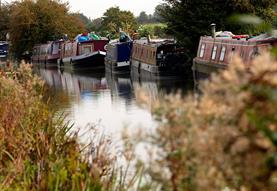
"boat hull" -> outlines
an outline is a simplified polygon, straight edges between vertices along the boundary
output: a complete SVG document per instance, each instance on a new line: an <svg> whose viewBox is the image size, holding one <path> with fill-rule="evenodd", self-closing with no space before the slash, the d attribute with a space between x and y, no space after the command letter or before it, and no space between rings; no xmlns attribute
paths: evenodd
<svg viewBox="0 0 277 191"><path fill-rule="evenodd" d="M73 70L80 70L93 69L98 70L104 69L104 60L106 53L101 51L96 51L98 52L95 52L83 55L71 57L69 57L58 60L59 66L61 68L65 68Z"/></svg>
<svg viewBox="0 0 277 191"><path fill-rule="evenodd" d="M105 59L105 68L107 72L109 72L117 74L129 74L130 72L130 61L120 62L112 61L108 61L110 60Z"/></svg>
<svg viewBox="0 0 277 191"><path fill-rule="evenodd" d="M149 73L153 76L164 76L162 77L171 76L176 76L183 75L187 73L187 77L190 73L191 75L191 68L190 70L191 65L187 65L183 64L184 65L176 64L177 65L166 64L162 66L152 65L154 64L149 64L133 59L132 58L131 68L132 72L137 73L141 75L144 75L144 73Z"/></svg>
<svg viewBox="0 0 277 191"><path fill-rule="evenodd" d="M204 61L202 61L198 59L194 59L193 62L192 68L193 74L193 78L195 83L197 83L201 80L206 79L210 77L212 73L217 73L222 71L227 68L227 65L225 64L211 63Z"/></svg>

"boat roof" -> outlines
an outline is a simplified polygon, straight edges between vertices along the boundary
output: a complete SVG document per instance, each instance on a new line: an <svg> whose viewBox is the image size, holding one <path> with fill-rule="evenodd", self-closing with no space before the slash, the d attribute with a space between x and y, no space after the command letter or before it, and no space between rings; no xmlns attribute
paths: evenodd
<svg viewBox="0 0 277 191"><path fill-rule="evenodd" d="M0 41L0 45L4 45L9 43L6 41Z"/></svg>
<svg viewBox="0 0 277 191"><path fill-rule="evenodd" d="M233 35L231 32L227 31L222 32L222 31L217 32L217 35L219 35L214 38L217 40L230 40L249 41L253 42L254 41L273 41L277 39L275 34L277 34L277 30L275 30L271 33L263 33L259 35L248 38L242 37L244 36L249 36L247 35ZM207 39L213 39L213 37L211 36L203 36ZM238 38L232 38L235 36L242 36L241 38L237 39ZM220 36L219 34L225 34Z"/></svg>
<svg viewBox="0 0 277 191"><path fill-rule="evenodd" d="M135 40L134 43L144 45L149 45L155 47L167 44L175 44L175 41L172 39L151 39L150 43L145 37L145 39L143 38L144 39Z"/></svg>
<svg viewBox="0 0 277 191"><path fill-rule="evenodd" d="M249 41L262 41L267 40L265 41L270 40L277 40L276 36L273 35L268 33L263 33L265 34L261 34L257 36L250 38Z"/></svg>

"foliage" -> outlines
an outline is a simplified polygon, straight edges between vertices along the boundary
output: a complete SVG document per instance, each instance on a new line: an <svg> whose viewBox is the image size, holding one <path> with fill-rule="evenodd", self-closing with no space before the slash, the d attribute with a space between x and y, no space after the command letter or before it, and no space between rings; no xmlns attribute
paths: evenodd
<svg viewBox="0 0 277 191"><path fill-rule="evenodd" d="M273 17L274 15L272 26L273 24L273 28L277 29L277 5L276 5L273 10L274 12L273 13Z"/></svg>
<svg viewBox="0 0 277 191"><path fill-rule="evenodd" d="M151 184L156 183L160 184L162 190L222 190L226 188L233 190L274 190L277 185L276 179L277 173L277 141L277 120L276 116L277 108L277 62L271 58L267 53L253 60L250 68L244 65L238 57L230 64L228 70L212 76L210 80L202 83L201 88L202 95L198 98L192 95L183 98L179 95L172 95L152 104L153 111L160 125L154 133L144 135L146 141L150 143L150 162L146 164L145 178L150 176ZM138 92L139 97L148 105L149 98L142 92Z"/></svg>
<svg viewBox="0 0 277 191"><path fill-rule="evenodd" d="M51 191L62 190L69 190L80 191L87 190L91 191L110 190L128 190L128 186L134 184L135 179L129 180L119 175L119 171L115 165L117 158L113 155L111 141L100 135L95 131L92 132L92 142L87 145L80 144L77 140L77 133L71 130L72 125L66 121L64 116L60 117L43 102L45 85L42 80L32 74L32 70L29 65L21 64L17 72L12 70L0 73L0 165L0 190L4 191L21 190L47 190ZM121 171L125 175L124 167Z"/></svg>
<svg viewBox="0 0 277 191"><path fill-rule="evenodd" d="M92 21L93 27L94 27L96 31L100 32L100 30L102 25L103 19L101 18L97 18Z"/></svg>
<svg viewBox="0 0 277 191"><path fill-rule="evenodd" d="M112 37L118 36L119 28L127 33L132 34L137 28L137 24L134 15L129 11L122 11L118 8L120 7L111 7L103 14L103 18L101 30L104 31L106 31L112 35Z"/></svg>
<svg viewBox="0 0 277 191"><path fill-rule="evenodd" d="M9 16L8 18L9 12L9 7L4 4L4 5L1 6L0 11L0 40L6 40L6 35L8 32L8 28L7 24L9 20Z"/></svg>
<svg viewBox="0 0 277 191"><path fill-rule="evenodd" d="M163 7L162 5L157 5L155 8L155 10L153 14L151 14L147 15L145 11L140 12L139 16L136 18L139 25L140 24L153 23L157 23L162 22L162 19L160 14L160 10L164 8Z"/></svg>
<svg viewBox="0 0 277 191"><path fill-rule="evenodd" d="M164 0L165 2L160 9L160 13L164 20L167 24L168 28L167 32L171 35L175 36L180 42L190 49L189 55L192 59L197 51L198 40L199 41L199 36L211 34L209 25L214 22L217 26L217 29L224 31L228 30L234 33L247 33L248 28L245 28L240 25L232 25L228 22L227 18L234 14L250 14L255 15L260 17L267 22L271 23L274 17L273 10L273 6L276 5L276 0L258 1L254 1L248 0L244 1L238 0L215 0L211 1L201 0L196 1L188 0Z"/></svg>
<svg viewBox="0 0 277 191"><path fill-rule="evenodd" d="M95 31L96 29L96 28L93 23L93 21L82 13L74 13L71 15L76 15L74 16L79 17L82 22L85 26L86 31L88 32Z"/></svg>
<svg viewBox="0 0 277 191"><path fill-rule="evenodd" d="M138 17L137 18L137 22L140 24L148 23L149 21L149 17L146 13L145 11L142 11Z"/></svg>
<svg viewBox="0 0 277 191"><path fill-rule="evenodd" d="M166 25L161 23L157 23L153 24L148 24L140 25L139 29L138 27L138 32L141 37L147 37L149 35L153 38L163 38L167 37L166 33L165 32Z"/></svg>
<svg viewBox="0 0 277 191"><path fill-rule="evenodd" d="M74 15L68 13L68 5L57 0L38 0L36 1L24 0L19 2L18 1L14 2L10 5L9 27L10 38L13 52L18 56L25 52L31 52L34 44L45 43L51 40L55 40L62 37L65 34L72 38L81 31L84 31L84 25L79 18Z"/></svg>

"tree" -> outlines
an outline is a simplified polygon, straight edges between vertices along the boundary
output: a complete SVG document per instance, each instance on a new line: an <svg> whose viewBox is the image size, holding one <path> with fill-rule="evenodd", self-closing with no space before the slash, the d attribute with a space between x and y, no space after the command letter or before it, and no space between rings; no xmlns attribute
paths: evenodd
<svg viewBox="0 0 277 191"><path fill-rule="evenodd" d="M139 24L148 23L149 22L149 18L145 11L142 11L138 17L137 16L137 21Z"/></svg>
<svg viewBox="0 0 277 191"><path fill-rule="evenodd" d="M0 9L0 40L6 40L6 36L8 32L8 26L7 24L9 20L9 6L5 5L2 5Z"/></svg>
<svg viewBox="0 0 277 191"><path fill-rule="evenodd" d="M170 34L176 37L179 41L181 43L187 47L188 51L187 53L190 58L194 57L197 50L198 43L200 35L207 35L211 34L209 25L212 23L216 23L218 30L230 30L236 33L245 32L241 26L235 26L229 24L227 18L236 13L251 14L257 15L268 22L271 22L273 18L273 14L272 7L276 4L276 0L259 1L247 0L243 1L239 0L200 0L196 1L192 0L164 0L165 2L159 12L168 26L167 31Z"/></svg>
<svg viewBox="0 0 277 191"><path fill-rule="evenodd" d="M24 0L19 2L15 2L10 5L11 9L9 19L9 27L10 38L12 46L12 50L15 54L16 57L20 57L24 52L31 52L34 44L45 43L51 40L55 40L61 38L65 33L71 38L80 32L85 30L84 25L80 19L80 18L73 14L69 14L68 9L68 3L62 3L57 0L38 0L36 1Z"/></svg>
<svg viewBox="0 0 277 191"><path fill-rule="evenodd" d="M82 13L73 13L73 15L77 16L75 17L79 17L79 18L85 26L86 31L90 32L91 31L95 31L96 27L94 26L93 21Z"/></svg>
<svg viewBox="0 0 277 191"><path fill-rule="evenodd" d="M160 4L156 6L155 9L154 13L153 14L154 20L157 22L162 22L163 20L162 16L161 18L161 13L159 13L163 10L164 6L161 4Z"/></svg>
<svg viewBox="0 0 277 191"><path fill-rule="evenodd" d="M117 36L119 29L120 29L128 33L132 33L133 31L137 29L137 25L136 20L132 12L128 11L122 11L118 8L120 7L111 7L105 12L102 18L103 19L102 24L101 30L109 32L113 37Z"/></svg>
<svg viewBox="0 0 277 191"><path fill-rule="evenodd" d="M97 18L93 20L92 19L92 24L96 31L100 31L101 25L102 27L103 18Z"/></svg>

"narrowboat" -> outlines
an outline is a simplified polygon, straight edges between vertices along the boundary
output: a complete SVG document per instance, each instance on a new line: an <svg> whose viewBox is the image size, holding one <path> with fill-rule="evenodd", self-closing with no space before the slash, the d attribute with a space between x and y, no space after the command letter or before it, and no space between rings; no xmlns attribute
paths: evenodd
<svg viewBox="0 0 277 191"><path fill-rule="evenodd" d="M192 68L195 82L196 82L200 79L209 77L211 73L220 71L227 68L232 61L234 54L240 55L241 58L246 65L250 64L252 59L262 51L262 50L267 49L272 46L277 46L277 39L268 34L262 34L256 37L250 38L246 35L232 35L223 36L214 34L216 35L210 36L204 36L200 37L197 55L193 60L193 64Z"/></svg>
<svg viewBox="0 0 277 191"><path fill-rule="evenodd" d="M9 46L8 42L4 41L0 41L0 60L2 61L6 61L8 57L8 52Z"/></svg>
<svg viewBox="0 0 277 191"><path fill-rule="evenodd" d="M130 59L132 47L132 41L128 41L130 42L115 42L107 44L106 48L107 54L106 52L105 63L105 67L106 71L108 71L117 74L129 73L130 71Z"/></svg>
<svg viewBox="0 0 277 191"><path fill-rule="evenodd" d="M57 67L57 60L59 59L60 55L60 50L62 41L52 41L45 44L35 45L32 52L32 57L31 59L32 63L37 64L42 64L46 67Z"/></svg>
<svg viewBox="0 0 277 191"><path fill-rule="evenodd" d="M66 68L71 70L100 69L104 69L104 60L106 53L104 46L108 43L108 40L104 39L97 40L91 39L88 40L82 41L66 41L62 43L60 57L58 60L58 65L62 68Z"/></svg>
<svg viewBox="0 0 277 191"><path fill-rule="evenodd" d="M130 73L130 58L131 54L132 46L133 43L131 39L126 33L122 32L120 32L120 39L116 41L110 42L106 47L106 51L107 51L105 59L105 67L106 71L117 74L121 74Z"/></svg>
<svg viewBox="0 0 277 191"><path fill-rule="evenodd" d="M156 76L172 76L182 73L187 70L187 69L191 71L191 65L185 63L184 49L176 44L173 40L151 40L148 39L144 40L137 40L133 41L132 55L131 60L131 64L132 72L141 75L144 73L149 73Z"/></svg>

